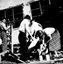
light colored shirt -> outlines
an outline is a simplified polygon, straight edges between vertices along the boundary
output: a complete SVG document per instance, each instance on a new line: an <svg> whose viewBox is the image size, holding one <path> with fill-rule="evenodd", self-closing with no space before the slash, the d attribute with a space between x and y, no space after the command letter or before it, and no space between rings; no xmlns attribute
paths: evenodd
<svg viewBox="0 0 63 64"><path fill-rule="evenodd" d="M37 32L39 30L43 30L43 29L42 25L34 21L32 21L32 27L31 25L32 31L33 33L34 31Z"/></svg>
<svg viewBox="0 0 63 64"><path fill-rule="evenodd" d="M25 33L25 29L28 29L29 23L30 25L30 20L26 19L24 19L21 23L19 27L19 31L21 31Z"/></svg>
<svg viewBox="0 0 63 64"><path fill-rule="evenodd" d="M6 30L11 26L7 26L6 28L6 24L4 22L0 22L0 26L4 27L2 28Z"/></svg>

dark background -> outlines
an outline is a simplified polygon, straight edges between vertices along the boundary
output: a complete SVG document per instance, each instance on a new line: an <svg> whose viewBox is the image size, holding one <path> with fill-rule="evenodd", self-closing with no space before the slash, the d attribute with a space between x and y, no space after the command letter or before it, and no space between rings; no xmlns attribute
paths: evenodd
<svg viewBox="0 0 63 64"><path fill-rule="evenodd" d="M42 24L43 28L47 27L51 27L50 26L55 28L59 30L61 38L61 50L63 50L63 8L62 3L63 5L63 0L50 0L51 4L49 4L49 0L40 0L42 12L43 12L41 16L37 17L35 17L36 21L37 19L39 23L40 22Z"/></svg>
<svg viewBox="0 0 63 64"><path fill-rule="evenodd" d="M61 43L62 45L61 46L63 51L63 5L62 7L63 1L61 0L51 0L51 5L46 6L44 9L45 9L44 14L40 17L41 20L39 20L44 22L43 23L44 27L51 26L52 26L57 29L59 30L61 37ZM42 19L41 18L42 16L44 18ZM41 1L41 3L42 3L42 2ZM41 22L41 23L42 23L43 22Z"/></svg>

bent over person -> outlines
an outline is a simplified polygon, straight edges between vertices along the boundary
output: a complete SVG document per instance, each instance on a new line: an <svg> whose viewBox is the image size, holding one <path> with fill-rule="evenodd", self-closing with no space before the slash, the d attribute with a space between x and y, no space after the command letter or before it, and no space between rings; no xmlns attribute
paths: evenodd
<svg viewBox="0 0 63 64"><path fill-rule="evenodd" d="M48 27L44 29L44 31L47 35L47 36L51 37L50 38L48 42L49 46L48 49L49 47L49 52L52 52L50 53L54 52L56 57L57 55L58 57L57 51L61 49L61 40L60 42L61 38L60 40L60 34L58 30L52 27Z"/></svg>

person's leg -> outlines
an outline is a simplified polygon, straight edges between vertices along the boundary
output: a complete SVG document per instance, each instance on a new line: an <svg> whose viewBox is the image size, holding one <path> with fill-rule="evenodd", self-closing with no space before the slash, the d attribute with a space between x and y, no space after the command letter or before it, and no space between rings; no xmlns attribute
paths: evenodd
<svg viewBox="0 0 63 64"><path fill-rule="evenodd" d="M7 37L5 32L3 30L2 35L2 50L5 51L7 50Z"/></svg>
<svg viewBox="0 0 63 64"><path fill-rule="evenodd" d="M27 60L26 55L27 51L26 40L26 34L20 31L19 36L20 47L21 59L22 60L26 61Z"/></svg>

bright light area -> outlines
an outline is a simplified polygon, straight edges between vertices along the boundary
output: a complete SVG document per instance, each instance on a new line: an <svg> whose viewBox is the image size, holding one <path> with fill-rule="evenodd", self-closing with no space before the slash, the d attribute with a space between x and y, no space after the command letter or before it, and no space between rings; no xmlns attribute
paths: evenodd
<svg viewBox="0 0 63 64"><path fill-rule="evenodd" d="M0 0L0 10L11 7L16 6L20 4L25 3L32 1L38 1L36 0Z"/></svg>

